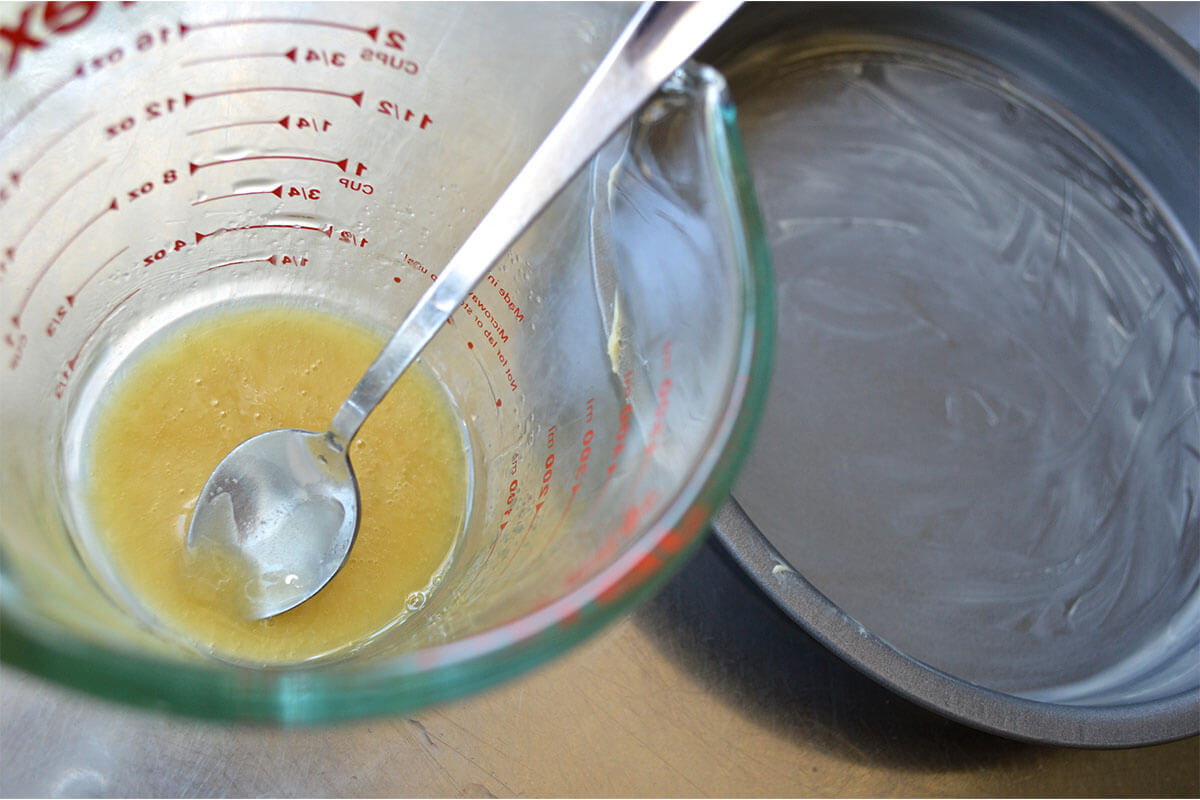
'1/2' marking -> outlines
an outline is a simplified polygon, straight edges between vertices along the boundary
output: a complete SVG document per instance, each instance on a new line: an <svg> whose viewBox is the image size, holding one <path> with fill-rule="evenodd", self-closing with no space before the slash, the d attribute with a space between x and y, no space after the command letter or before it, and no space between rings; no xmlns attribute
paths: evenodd
<svg viewBox="0 0 1200 800"><path fill-rule="evenodd" d="M116 211L118 207L117 199L113 198L106 207L81 225L52 256L35 275L26 289L16 313L10 318L14 327L20 328L21 318L33 293L50 268L65 251L73 243L90 227L106 214L111 211Z"/></svg>

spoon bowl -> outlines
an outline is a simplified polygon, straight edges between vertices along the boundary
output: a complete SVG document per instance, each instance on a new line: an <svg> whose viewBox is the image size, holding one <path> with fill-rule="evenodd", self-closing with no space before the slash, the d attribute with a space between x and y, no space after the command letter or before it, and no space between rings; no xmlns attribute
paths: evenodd
<svg viewBox="0 0 1200 800"><path fill-rule="evenodd" d="M325 586L344 564L357 533L359 516L359 490L345 447L339 445L331 434L281 428L256 435L236 447L218 465L203 488L188 530L187 547L199 552L208 549L236 557L244 580L246 617L257 620L279 614L304 602Z"/></svg>

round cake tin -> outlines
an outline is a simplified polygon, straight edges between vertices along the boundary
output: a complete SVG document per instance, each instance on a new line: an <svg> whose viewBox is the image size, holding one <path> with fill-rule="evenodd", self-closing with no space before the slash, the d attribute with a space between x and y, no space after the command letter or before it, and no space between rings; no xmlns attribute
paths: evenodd
<svg viewBox="0 0 1200 800"><path fill-rule="evenodd" d="M777 351L764 424L730 501L715 520L718 537L765 592L814 637L856 667L926 707L976 727L1019 739L1094 748L1143 745L1195 734L1200 727L1200 291L1200 169L1200 71L1195 51L1143 10L1121 4L895 4L750 4L702 55L728 76L771 245L777 281Z"/></svg>

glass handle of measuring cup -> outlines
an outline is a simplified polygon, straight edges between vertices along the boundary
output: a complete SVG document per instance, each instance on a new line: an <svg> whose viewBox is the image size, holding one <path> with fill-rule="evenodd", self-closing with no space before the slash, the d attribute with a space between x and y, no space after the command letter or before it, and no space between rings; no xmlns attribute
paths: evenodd
<svg viewBox="0 0 1200 800"><path fill-rule="evenodd" d="M702 0L698 2L647 2L639 9L571 105L482 220L449 261L437 280L421 297L333 418L330 432L336 446L347 446L372 410L464 299L531 223L585 165L620 126L642 106L671 74L722 25L741 3L727 0Z"/></svg>

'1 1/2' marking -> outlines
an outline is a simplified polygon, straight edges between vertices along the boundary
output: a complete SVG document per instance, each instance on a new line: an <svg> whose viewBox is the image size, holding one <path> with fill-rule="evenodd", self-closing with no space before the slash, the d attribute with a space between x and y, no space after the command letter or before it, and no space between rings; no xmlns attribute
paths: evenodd
<svg viewBox="0 0 1200 800"><path fill-rule="evenodd" d="M402 115L399 104L386 100L380 100L376 112L384 114L402 122L409 123L413 122L417 117L416 112L410 109L405 108ZM432 123L432 119L426 114L422 114L418 127L423 130Z"/></svg>

